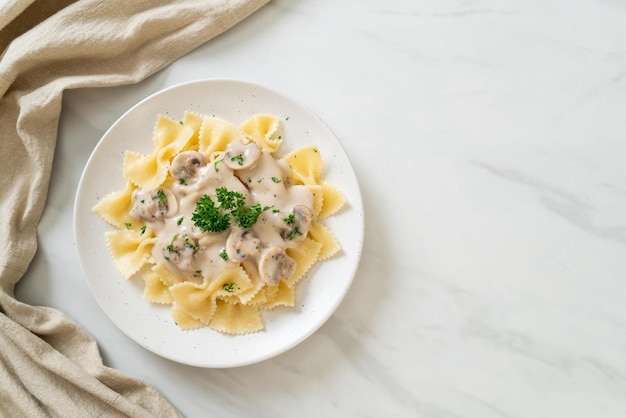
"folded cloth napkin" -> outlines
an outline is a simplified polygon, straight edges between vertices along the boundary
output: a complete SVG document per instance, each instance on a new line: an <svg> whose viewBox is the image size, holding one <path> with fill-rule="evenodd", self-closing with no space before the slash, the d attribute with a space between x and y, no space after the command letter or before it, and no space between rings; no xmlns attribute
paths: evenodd
<svg viewBox="0 0 626 418"><path fill-rule="evenodd" d="M50 176L63 90L81 87L101 87L133 83L142 80L203 43L228 29L258 9L270 0L72 0L5 0L0 6L0 158L0 235L4 241L0 253L0 407L0 416L118 417L180 416L178 412L164 397L148 384L104 365L94 339L63 313L51 308L30 306L14 299L14 287L27 269L36 251L36 230L45 204Z"/></svg>

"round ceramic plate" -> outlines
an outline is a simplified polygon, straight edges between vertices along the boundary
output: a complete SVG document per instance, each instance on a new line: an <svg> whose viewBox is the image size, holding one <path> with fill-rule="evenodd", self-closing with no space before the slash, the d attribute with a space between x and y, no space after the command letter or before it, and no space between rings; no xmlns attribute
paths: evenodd
<svg viewBox="0 0 626 418"><path fill-rule="evenodd" d="M361 256L364 224L362 203L358 182L348 157L337 139L324 123L308 109L281 94L261 86L235 80L201 80L173 86L148 97L126 112L104 135L94 150L86 165L77 190L74 215L74 234L82 270L92 294L103 311L118 328L138 344L161 356L178 362L200 367L234 367L258 362L280 354L300 343L318 329L334 312L346 294L352 282ZM189 331L181 330L170 317L170 307L152 304L143 299L143 281L139 278L127 280L120 275L109 256L104 232L113 229L91 210L106 194L123 189L122 163L125 150L152 153L152 131L159 113L177 120L182 118L186 110L221 117L237 125L256 113L269 113L282 118L284 127L280 155L306 145L317 145L324 161L323 180L336 185L348 202L339 213L322 221L332 231L342 248L341 253L331 259L319 263L297 284L294 308L281 307L262 312L265 330L251 334L239 336L224 335L207 327Z"/></svg>

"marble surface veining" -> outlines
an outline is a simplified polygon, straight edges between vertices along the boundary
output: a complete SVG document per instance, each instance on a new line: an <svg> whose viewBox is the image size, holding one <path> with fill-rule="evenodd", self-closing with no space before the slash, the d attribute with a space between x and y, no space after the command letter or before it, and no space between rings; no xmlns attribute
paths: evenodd
<svg viewBox="0 0 626 418"><path fill-rule="evenodd" d="M62 309L96 337L106 364L151 382L187 417L393 416L490 418L553 417L625 417L626 408L626 3L620 0L448 1L275 0L249 19L136 86L66 91L49 198L39 229L39 251L27 275L17 286L20 300ZM124 111L149 94L177 83L200 78L235 78L262 84L294 97L317 113L333 130L349 154L361 186L365 209L365 241L362 261L349 294L333 316L313 336L284 354L258 364L232 369L199 369L170 362L142 349L118 331L95 304L81 274L71 231L74 194L85 162L101 135Z"/></svg>

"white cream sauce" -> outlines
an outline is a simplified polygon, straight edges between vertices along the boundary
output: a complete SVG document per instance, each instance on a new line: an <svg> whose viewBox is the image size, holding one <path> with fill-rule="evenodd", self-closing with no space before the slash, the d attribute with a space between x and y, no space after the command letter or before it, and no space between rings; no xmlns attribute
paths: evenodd
<svg viewBox="0 0 626 418"><path fill-rule="evenodd" d="M156 262L163 262L172 273L186 280L200 282L206 279L210 280L227 267L239 264L245 260L247 266L255 265L260 276L268 285L276 285L281 279L285 279L295 270L295 263L285 252L286 248L293 246L306 237L313 215L313 193L305 186L288 184L288 167L268 153L261 151L254 142L233 141L225 152L215 153L208 158L194 151L187 151L180 154L173 160L169 173L177 180L171 186L152 191L136 190L133 195L133 206L130 214L136 219L142 221L156 234L157 242L153 250L153 257ZM262 208L268 208L260 214L256 223L247 229L242 229L231 217L231 226L223 232L204 232L193 223L192 216L201 197L207 195L219 206L215 190L221 187L240 193L245 197L247 207L259 202Z"/></svg>

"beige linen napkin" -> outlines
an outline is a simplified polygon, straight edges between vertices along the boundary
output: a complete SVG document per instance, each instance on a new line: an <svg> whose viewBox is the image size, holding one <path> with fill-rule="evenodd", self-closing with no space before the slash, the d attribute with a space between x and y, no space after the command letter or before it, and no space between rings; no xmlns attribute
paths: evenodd
<svg viewBox="0 0 626 418"><path fill-rule="evenodd" d="M0 416L13 417L57 416L62 417L156 416L163 417L180 415L163 397L147 383L104 366L95 340L63 313L50 308L30 306L14 299L14 286L24 274L36 251L36 229L46 201L63 90L80 87L101 87L133 83L143 79L250 15L269 0L184 0L174 1L152 0L5 0L0 6L0 181L0 236L3 240L0 252Z"/></svg>

